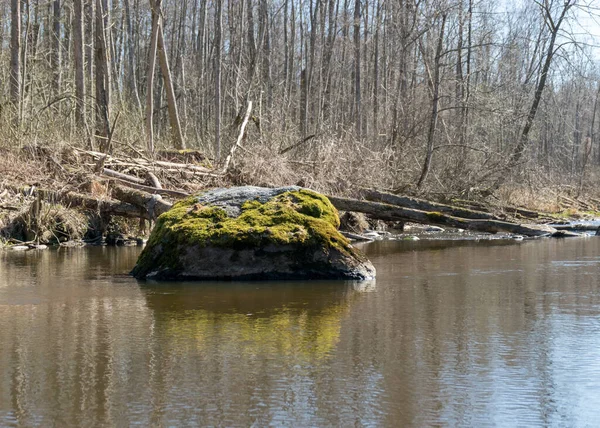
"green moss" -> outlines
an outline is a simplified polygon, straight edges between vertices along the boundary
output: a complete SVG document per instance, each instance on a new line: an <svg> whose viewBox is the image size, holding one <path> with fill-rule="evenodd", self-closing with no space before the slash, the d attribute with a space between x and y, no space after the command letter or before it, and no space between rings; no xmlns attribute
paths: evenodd
<svg viewBox="0 0 600 428"><path fill-rule="evenodd" d="M339 222L337 211L326 197L309 190L287 192L279 195L264 204L256 200L245 202L241 207L241 214L235 218L228 217L224 209L217 206L205 206L198 203L197 197L190 197L176 203L170 210L159 217L155 227L133 273L150 270L160 254L161 259L160 267L178 271L178 252L190 246L204 246L208 245L238 249L261 247L271 244L299 244L310 247L319 246L326 248L335 248L343 252L353 252L348 240L338 232Z"/></svg>
<svg viewBox="0 0 600 428"><path fill-rule="evenodd" d="M440 222L438 221L442 221L446 218L445 217L442 213L438 212L427 212L426 215L430 220Z"/></svg>

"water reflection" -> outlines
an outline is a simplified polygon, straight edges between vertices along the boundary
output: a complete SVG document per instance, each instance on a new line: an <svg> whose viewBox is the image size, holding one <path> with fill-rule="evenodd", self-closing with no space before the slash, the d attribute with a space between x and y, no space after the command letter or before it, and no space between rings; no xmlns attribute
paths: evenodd
<svg viewBox="0 0 600 428"><path fill-rule="evenodd" d="M84 249L24 253L0 252L0 409L0 426L205 426L289 425L294 426L487 426L600 425L600 279L600 238L509 243L503 242L379 242L363 247L378 269L377 284L325 282L167 284L138 282L126 275L135 262L139 249Z"/></svg>
<svg viewBox="0 0 600 428"><path fill-rule="evenodd" d="M414 250L394 248L394 243L382 242L368 247L367 251L378 269L379 297L367 311L378 314L394 314L389 318L378 317L352 326L362 340L357 349L376 349L375 354L382 356L376 365L383 373L388 422L416 425L475 425L536 426L559 425L596 425L600 420L596 410L600 404L600 284L597 274L600 261L600 240L596 239L529 241L512 245L491 243L484 245L466 242L444 249L437 243L422 243ZM352 310L367 312L359 305ZM377 340L370 341L375 332L379 333ZM390 251L398 251L394 257L389 256Z"/></svg>
<svg viewBox="0 0 600 428"><path fill-rule="evenodd" d="M291 419L289 411L299 412L292 417L300 423L310 412L305 415L300 411L314 395L314 369L333 359L332 354L339 340L342 323L357 295L351 283L329 282L316 282L254 283L238 283L172 284L153 284L143 285L148 306L154 313L153 334L160 344L160 350L156 349L156 385L158 390L175 385L184 392L179 399L191 413L169 409L170 422L184 423L191 414L207 425L243 425L250 421L262 426Z"/></svg>
<svg viewBox="0 0 600 428"><path fill-rule="evenodd" d="M50 425L71 426L140 424L149 426L190 425L245 425L249 419L262 425L291 419L288 409L296 410L308 405L305 399L312 394L312 368L330 359L338 342L343 320L361 290L374 288L352 282L221 283L187 284L139 283L125 275L135 261L137 249L108 250L101 249L32 253L2 253L3 278L0 282L0 324L6 327L0 331L0 366L4 375L0 382L0 425ZM293 419L300 421L305 417L301 411Z"/></svg>
<svg viewBox="0 0 600 428"><path fill-rule="evenodd" d="M151 322L150 314L145 310L143 298L138 288L129 286L130 280L126 277L108 277L106 272L125 273L136 256L136 249L126 249L118 254L105 248L91 250L63 249L56 251L17 253L0 253L0 326L0 369L3 375L0 379L0 425L41 426L87 426L109 423L114 417L111 413L112 403L121 398L113 394L121 380L127 380L127 361L143 361L143 338L129 333L136 330L144 330Z"/></svg>

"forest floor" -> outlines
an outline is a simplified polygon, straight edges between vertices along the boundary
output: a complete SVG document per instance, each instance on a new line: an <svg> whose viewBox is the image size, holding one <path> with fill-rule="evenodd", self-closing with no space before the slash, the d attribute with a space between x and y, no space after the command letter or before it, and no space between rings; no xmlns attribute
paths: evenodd
<svg viewBox="0 0 600 428"><path fill-rule="evenodd" d="M118 243L134 237L147 236L149 229L147 219L132 207L121 204L115 196L115 186L125 185L144 190L159 187L164 199L168 201L209 188L243 185L261 185L265 186L298 185L314 188L334 196L357 197L358 193L350 189L339 190L327 188L327 184L273 173L265 183L264 174L259 176L248 174L253 165L247 163L223 170L212 168L210 161L197 151L166 151L159 154L156 159L147 159L140 151L130 150L119 155L105 157L99 153L66 146L59 150L35 146L16 149L0 148L0 245L29 246L70 242L89 243ZM525 190L516 186L507 186L499 191L500 196L481 200L448 199L445 195L424 195L427 199L491 213L507 220L523 223L555 223L559 221L600 219L600 200L592 196L580 197L574 196L573 187L561 186Z"/></svg>

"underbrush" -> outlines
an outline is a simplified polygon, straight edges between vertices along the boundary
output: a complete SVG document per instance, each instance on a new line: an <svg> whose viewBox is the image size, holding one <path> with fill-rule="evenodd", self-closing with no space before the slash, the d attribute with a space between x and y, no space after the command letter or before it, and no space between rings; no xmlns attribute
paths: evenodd
<svg viewBox="0 0 600 428"><path fill-rule="evenodd" d="M489 206L507 206L524 207L534 211L557 213L570 209L580 212L595 212L600 206L600 175L589 165L584 175L564 174L525 163L514 170L502 186L487 199L482 200L483 191L492 181L486 178L485 163L473 156L462 159L460 150L447 149L437 152L426 184L419 190L415 185L421 172L422 148L399 143L393 145L384 135L371 140L354 138L351 132L322 133L308 139L298 140L296 131L289 134L278 131L267 132L249 124L241 146L236 152L228 175L221 179L204 179L193 183L177 173L163 173L158 177L165 187L194 192L204 188L237 185L277 186L300 185L326 194L355 197L361 188L376 188L383 191L448 202L457 199L482 202ZM75 190L99 199L109 196L101 184L97 185L94 171L97 163L74 149L86 147L89 142L80 135L72 134L69 138L77 143L61 140L48 140L41 127L35 136L0 140L0 205L8 200L1 195L3 187L14 189L25 185L57 190ZM146 157L141 127L125 122L120 124L115 135L113 152L114 156ZM188 142L188 147L206 155L202 160L202 165L219 165L212 151L212 142ZM236 137L235 132L225 133L221 161L226 157ZM0 227L6 228L14 219L14 212L0 209ZM170 143L164 139L157 138L157 149L170 148ZM49 226L49 231L68 221L56 213L56 226ZM73 227L72 236L82 235L77 227ZM48 131L47 136L56 136L55 132Z"/></svg>

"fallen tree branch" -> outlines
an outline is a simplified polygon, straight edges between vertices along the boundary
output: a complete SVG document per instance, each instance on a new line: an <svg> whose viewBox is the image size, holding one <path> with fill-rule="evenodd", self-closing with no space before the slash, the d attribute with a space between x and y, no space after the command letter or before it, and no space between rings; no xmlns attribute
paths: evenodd
<svg viewBox="0 0 600 428"><path fill-rule="evenodd" d="M115 171L107 168L103 168L102 173L102 174L112 178L115 178L120 180L138 184L142 185L146 183L146 180L133 176Z"/></svg>
<svg viewBox="0 0 600 428"><path fill-rule="evenodd" d="M412 197L400 196L371 189L365 189L360 193L368 200L375 202L380 202L396 206L424 211L437 212L444 213L456 217L468 219L488 219L501 221L501 219L489 213L438 203L428 201Z"/></svg>
<svg viewBox="0 0 600 428"><path fill-rule="evenodd" d="M316 134L312 134L286 148L280 150L279 155L282 155L305 143L316 137Z"/></svg>
<svg viewBox="0 0 600 428"><path fill-rule="evenodd" d="M134 183L114 177L111 180L119 185L130 187L139 190L152 194L166 195L171 196L177 198L184 198L190 195L188 193L183 191L177 190L164 189L145 185Z"/></svg>
<svg viewBox="0 0 600 428"><path fill-rule="evenodd" d="M141 212L139 208L131 204L121 202L110 199L102 200L72 191L54 191L46 189L27 186L21 187L6 185L4 186L15 193L31 196L39 197L49 203L57 203L69 207L76 207L96 211L102 214L113 215L131 218L148 218L145 213Z"/></svg>
<svg viewBox="0 0 600 428"><path fill-rule="evenodd" d="M252 101L249 101L247 110L243 121L241 125L240 132L236 141L236 142L231 149L229 154L226 159L221 170L222 175L228 173L229 166L234 154L238 147L241 147L241 142L244 136L246 127L251 113L252 107Z"/></svg>
<svg viewBox="0 0 600 428"><path fill-rule="evenodd" d="M108 164L113 162L120 163L125 163L149 168L158 166L161 167L170 168L208 173L213 173L215 172L205 167L190 164L178 163L157 160L155 161L151 161L141 158L124 158L120 159L100 152L73 148L78 152L91 156L95 159L99 159L102 157L106 156L106 163Z"/></svg>
<svg viewBox="0 0 600 428"><path fill-rule="evenodd" d="M146 171L146 183L151 185L151 186L155 188L162 189L162 186L158 178L155 174L150 171Z"/></svg>
<svg viewBox="0 0 600 428"><path fill-rule="evenodd" d="M20 209L20 207L12 205L8 205L0 204L0 210L15 211L19 211Z"/></svg>
<svg viewBox="0 0 600 428"><path fill-rule="evenodd" d="M550 236L558 232L555 228L545 225L526 225L513 223L491 219L470 219L460 218L438 212L428 212L420 210L395 206L383 203L364 201L328 196L333 205L339 210L348 211L361 212L378 219L392 221L407 221L424 224L447 226L480 232L494 233L503 232L511 233L528 236Z"/></svg>
<svg viewBox="0 0 600 428"><path fill-rule="evenodd" d="M172 204L162 199L160 195L152 195L144 191L133 189L118 185L114 185L113 188L113 196L120 201L133 205L146 211L147 217L154 220L161 214L169 210L172 206Z"/></svg>

